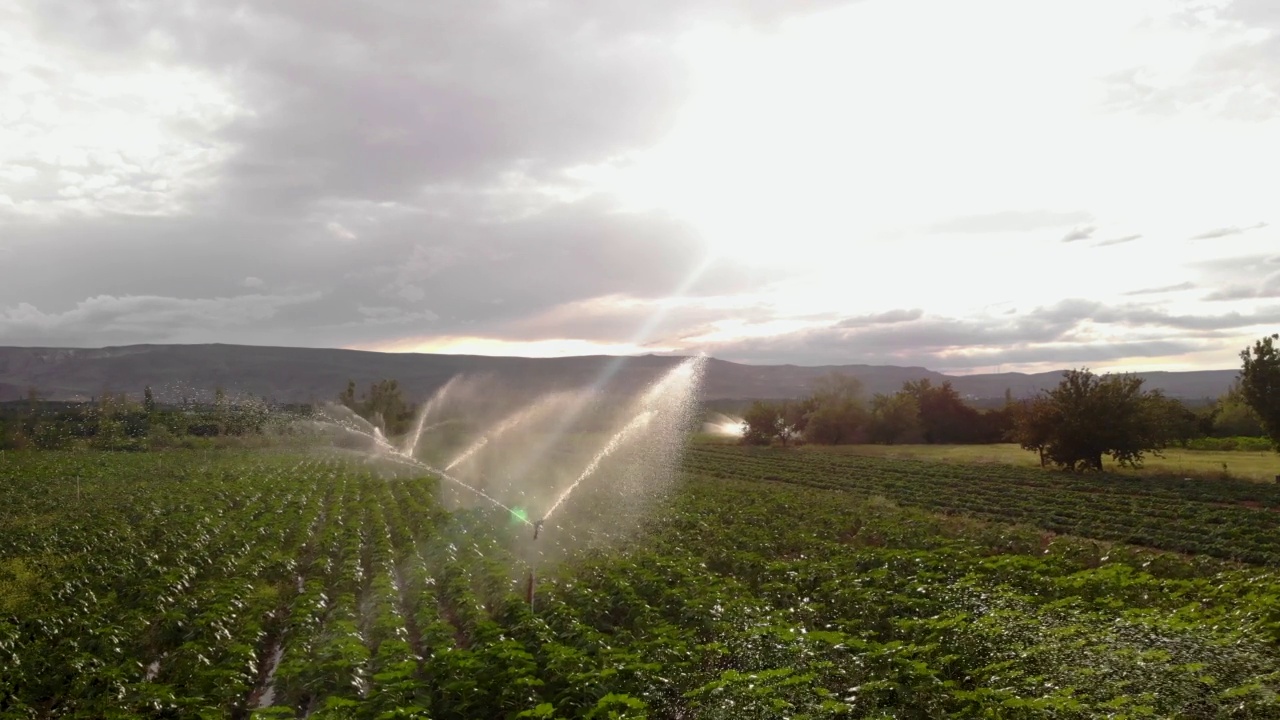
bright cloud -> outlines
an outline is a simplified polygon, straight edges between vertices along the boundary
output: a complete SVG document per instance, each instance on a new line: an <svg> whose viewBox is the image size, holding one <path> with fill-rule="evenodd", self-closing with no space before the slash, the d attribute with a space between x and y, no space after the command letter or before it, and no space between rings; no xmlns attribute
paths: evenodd
<svg viewBox="0 0 1280 720"><path fill-rule="evenodd" d="M102 0L91 13L75 0L23 0L0 11L0 246L8 262L0 287L0 343L95 345L121 340L257 341L416 351L533 355L701 351L752 362L921 364L955 371L1090 364L1096 367L1230 367L1248 337L1279 326L1273 169L1280 159L1280 19L1263 4L1234 0L1123 0L1050 4L1010 0L845 0L779 5L718 2L454 4L374 0L359 7L290 0L241 8ZM229 277L251 294L224 298Z"/></svg>

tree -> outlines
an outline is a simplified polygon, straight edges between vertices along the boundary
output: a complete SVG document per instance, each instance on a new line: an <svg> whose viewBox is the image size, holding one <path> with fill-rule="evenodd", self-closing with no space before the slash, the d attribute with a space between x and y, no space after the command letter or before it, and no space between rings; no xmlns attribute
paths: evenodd
<svg viewBox="0 0 1280 720"><path fill-rule="evenodd" d="M1159 454L1172 436L1169 401L1159 392L1142 392L1142 378L1130 375L1105 375L1100 377L1086 370L1069 370L1059 385L1034 400L1020 417L1016 432L1017 440L1024 448L1040 450L1042 459L1069 470L1103 470L1103 456L1110 456L1121 465L1140 466L1144 453Z"/></svg>
<svg viewBox="0 0 1280 720"><path fill-rule="evenodd" d="M1164 397L1160 392L1152 392L1149 399L1151 405L1150 410L1153 414L1153 421L1158 424L1157 434L1171 443L1175 442L1184 448L1188 446L1190 440L1200 436L1198 415L1177 399Z"/></svg>
<svg viewBox="0 0 1280 720"><path fill-rule="evenodd" d="M868 415L862 400L862 383L855 377L834 372L816 381L811 395L806 401L802 431L807 441L822 444L846 444L856 442L866 430Z"/></svg>
<svg viewBox="0 0 1280 720"><path fill-rule="evenodd" d="M156 406L152 390L149 385L144 388L144 395L143 410L149 415L155 412Z"/></svg>
<svg viewBox="0 0 1280 720"><path fill-rule="evenodd" d="M872 442L890 444L906 441L918 435L920 430L919 407L915 396L905 392L899 392L891 395L877 394L872 398L869 432Z"/></svg>
<svg viewBox="0 0 1280 720"><path fill-rule="evenodd" d="M984 437L985 425L982 421L982 413L967 405L948 380L937 388L927 379L904 383L902 392L912 395L917 401L923 439L925 443L970 443L991 439Z"/></svg>
<svg viewBox="0 0 1280 720"><path fill-rule="evenodd" d="M1274 334L1257 341L1252 348L1246 348L1240 353L1243 365L1240 375L1240 391L1245 401L1258 415L1267 434L1280 451L1280 352L1274 342L1280 339L1280 334Z"/></svg>
<svg viewBox="0 0 1280 720"><path fill-rule="evenodd" d="M802 433L807 414L804 403L791 401L773 403L757 400L747 411L744 416L745 427L742 442L751 445L768 445L777 439L785 448L796 437Z"/></svg>
<svg viewBox="0 0 1280 720"><path fill-rule="evenodd" d="M407 433L413 420L414 408L404 401L398 381L384 379L371 384L368 393L360 399L356 400L356 387L354 381L349 379L345 390L338 395L338 399L341 404L380 428L389 436Z"/></svg>
<svg viewBox="0 0 1280 720"><path fill-rule="evenodd" d="M1061 419L1056 405L1047 397L1042 396L1024 402L1016 406L1014 410L1013 426L1010 435L1010 440L1017 443L1025 450L1037 451L1042 468L1048 464L1048 449L1052 441L1055 429L1059 426Z"/></svg>
<svg viewBox="0 0 1280 720"><path fill-rule="evenodd" d="M1261 417L1245 400L1238 383L1216 402L1210 414L1211 420L1208 434L1218 437L1260 437L1266 435Z"/></svg>
<svg viewBox="0 0 1280 720"><path fill-rule="evenodd" d="M770 404L762 401L755 401L745 412L743 416L743 431L741 442L748 445L767 445L771 443L773 438L776 419L776 414Z"/></svg>
<svg viewBox="0 0 1280 720"><path fill-rule="evenodd" d="M361 404L360 412L362 416L380 426L389 436L406 432L413 415L404 401L397 380L381 380L371 385L369 394Z"/></svg>
<svg viewBox="0 0 1280 720"><path fill-rule="evenodd" d="M339 394L339 402L348 409L357 410L356 399L356 389L355 382L349 379L345 390Z"/></svg>

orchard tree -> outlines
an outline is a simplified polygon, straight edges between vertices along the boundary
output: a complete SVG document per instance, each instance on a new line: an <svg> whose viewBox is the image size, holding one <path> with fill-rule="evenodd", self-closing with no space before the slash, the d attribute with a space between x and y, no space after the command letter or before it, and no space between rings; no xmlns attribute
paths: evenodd
<svg viewBox="0 0 1280 720"><path fill-rule="evenodd" d="M1241 352L1243 366L1240 375L1240 390L1245 401L1258 415L1267 434L1280 450L1280 351L1275 344L1280 338L1280 334L1274 334L1257 341L1252 348L1247 348Z"/></svg>
<svg viewBox="0 0 1280 720"><path fill-rule="evenodd" d="M1040 396L1015 406L1013 412L1014 416L1010 439L1024 449L1037 452L1042 468L1048 464L1048 449L1052 441L1055 431L1062 421L1057 405L1046 396Z"/></svg>
<svg viewBox="0 0 1280 720"><path fill-rule="evenodd" d="M1143 379L1130 375L1096 375L1086 370L1069 370L1059 385L1031 402L1021 415L1014 437L1024 448L1040 450L1042 463L1049 462L1069 470L1103 470L1103 457L1110 456L1120 465L1140 466L1145 453L1159 454L1174 434L1170 403L1159 391L1145 392L1141 389Z"/></svg>

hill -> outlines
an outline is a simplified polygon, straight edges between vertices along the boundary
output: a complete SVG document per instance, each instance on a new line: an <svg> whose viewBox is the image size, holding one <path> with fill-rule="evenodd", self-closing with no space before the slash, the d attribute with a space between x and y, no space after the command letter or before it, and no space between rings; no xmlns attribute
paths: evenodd
<svg viewBox="0 0 1280 720"><path fill-rule="evenodd" d="M33 386L47 399L86 399L106 391L140 394L148 384L163 398L204 395L221 386L230 392L265 397L278 402L306 402L333 398L352 379L361 387L382 378L397 378L410 400L422 400L456 373L489 374L517 387L541 388L575 386L598 380L602 387L627 389L640 386L682 359L672 356L531 358L370 352L350 350L209 344L205 345L140 345L94 349L0 347L0 401L22 399ZM828 366L750 365L710 359L703 387L704 400L755 398L774 399L803 396L816 378L836 370L861 378L868 393L896 391L906 381L928 379L936 383L950 380L960 393L974 400L1001 398L1007 389L1020 398L1057 384L1061 372L1031 374L1010 373L950 376L921 367L854 365ZM1139 373L1151 388L1160 388L1173 397L1194 400L1221 395L1236 376L1236 370Z"/></svg>

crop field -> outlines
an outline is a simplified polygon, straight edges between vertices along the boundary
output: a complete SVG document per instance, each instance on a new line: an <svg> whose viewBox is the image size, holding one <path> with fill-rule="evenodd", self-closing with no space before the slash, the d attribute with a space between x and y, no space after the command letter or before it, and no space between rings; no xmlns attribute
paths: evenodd
<svg viewBox="0 0 1280 720"><path fill-rule="evenodd" d="M610 534L549 525L538 540L501 510L459 507L436 479L318 452L0 453L0 718L642 718L1138 718L1280 718L1280 488L1260 484L1072 476L1034 470L698 444L687 453L680 480L661 501ZM628 513L584 493L572 517ZM528 568L538 572L534 603L526 602Z"/></svg>
<svg viewBox="0 0 1280 720"><path fill-rule="evenodd" d="M1188 450L1175 447L1163 450L1160 457L1149 455L1145 457L1142 469L1134 470L1120 467L1109 458L1104 459L1109 471L1121 475L1140 477L1156 474L1218 480L1225 474L1232 478L1271 483L1280 472L1280 455L1273 451L1250 451ZM1026 451L1014 443L949 445L943 444L819 446L805 446L797 449L801 452L852 454L895 459L924 460L957 463L991 463L1038 469L1040 465L1037 453ZM722 438L708 440L722 444L736 444L736 440Z"/></svg>

